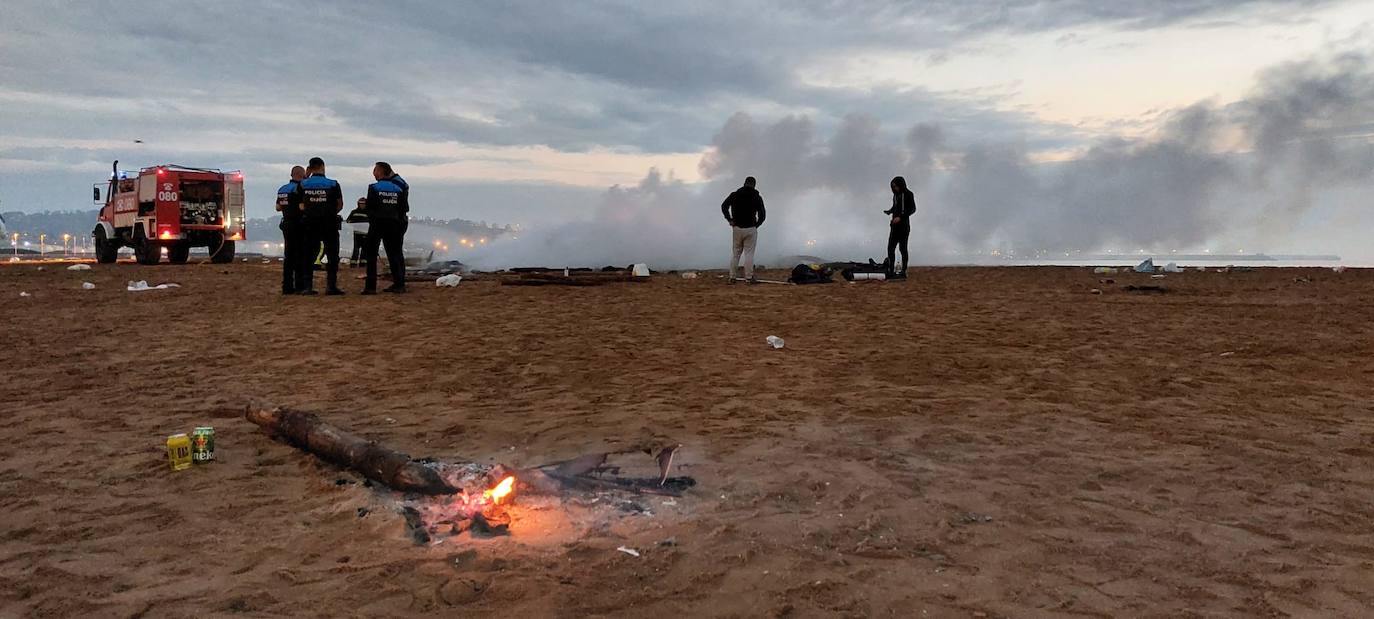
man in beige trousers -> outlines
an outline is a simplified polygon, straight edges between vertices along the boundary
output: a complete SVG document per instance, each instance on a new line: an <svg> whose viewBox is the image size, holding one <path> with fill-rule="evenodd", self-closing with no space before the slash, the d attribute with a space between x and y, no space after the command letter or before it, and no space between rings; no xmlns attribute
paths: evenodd
<svg viewBox="0 0 1374 619"><path fill-rule="evenodd" d="M733 284L736 280L741 256L744 261L744 279L751 283L755 283L754 260L758 229L766 219L766 210L760 194L756 189L756 179L752 176L745 179L744 186L731 193L722 204L722 212L726 220L732 227L732 256L730 266L729 283Z"/></svg>

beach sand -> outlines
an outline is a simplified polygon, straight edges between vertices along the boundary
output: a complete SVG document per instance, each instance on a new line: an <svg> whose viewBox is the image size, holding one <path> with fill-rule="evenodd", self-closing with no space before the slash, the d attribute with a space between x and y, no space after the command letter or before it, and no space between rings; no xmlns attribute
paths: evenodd
<svg viewBox="0 0 1374 619"><path fill-rule="evenodd" d="M281 298L274 264L147 266L122 264L69 273L60 266L0 265L0 314L6 358L0 392L0 616L543 616L1370 616L1374 599L1374 271L1297 269L1171 274L1162 280L1122 273L1106 286L1087 268L915 268L908 282L790 286L726 286L714 276L584 288L514 288L471 278L452 290L417 283L406 297L361 297L350 270L347 298ZM516 503L512 536L415 546L387 493L268 436L240 414L254 400L319 412L326 420L414 455L530 466L598 450L665 440L683 443L677 472L699 483L681 499L636 498L636 508ZM168 470L164 437L199 425L216 427L220 461L181 472ZM124 282L179 282L180 289L130 293ZM1121 284L1164 284L1166 294L1124 293ZM782 351L765 345L768 334L785 338Z"/></svg>

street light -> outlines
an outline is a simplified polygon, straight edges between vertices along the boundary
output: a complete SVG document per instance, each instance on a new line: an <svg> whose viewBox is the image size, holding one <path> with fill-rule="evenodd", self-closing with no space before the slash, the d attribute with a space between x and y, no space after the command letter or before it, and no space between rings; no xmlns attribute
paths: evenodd
<svg viewBox="0 0 1374 619"><path fill-rule="evenodd" d="M70 234L64 233L63 236L63 242L64 256L69 256L70 252L68 246L69 242L71 238Z"/></svg>
<svg viewBox="0 0 1374 619"><path fill-rule="evenodd" d="M44 254L44 243L46 235L45 233L40 233L39 238L39 253L41 258Z"/></svg>

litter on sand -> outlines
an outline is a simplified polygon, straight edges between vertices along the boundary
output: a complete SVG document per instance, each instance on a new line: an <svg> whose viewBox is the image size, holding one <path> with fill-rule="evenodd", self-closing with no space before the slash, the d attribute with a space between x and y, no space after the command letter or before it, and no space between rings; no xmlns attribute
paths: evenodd
<svg viewBox="0 0 1374 619"><path fill-rule="evenodd" d="M1152 279L1164 279L1165 275L1160 274L1156 274L1151 276Z"/></svg>
<svg viewBox="0 0 1374 619"><path fill-rule="evenodd" d="M1183 272L1183 269L1173 262L1170 262L1164 266L1163 271L1167 273L1179 273Z"/></svg>
<svg viewBox="0 0 1374 619"><path fill-rule="evenodd" d="M29 293L24 291L19 292L19 297L24 298L25 298L33 296Z"/></svg>
<svg viewBox="0 0 1374 619"><path fill-rule="evenodd" d="M70 271L86 271L91 270L90 265L86 264L74 264L66 268Z"/></svg>
<svg viewBox="0 0 1374 619"><path fill-rule="evenodd" d="M1155 267L1152 258L1147 258L1135 267L1134 266L1134 271L1138 273L1151 273L1155 272Z"/></svg>
<svg viewBox="0 0 1374 619"><path fill-rule="evenodd" d="M450 274L439 277L435 281L436 287L455 287L459 285L462 280L461 276L457 274Z"/></svg>
<svg viewBox="0 0 1374 619"><path fill-rule="evenodd" d="M644 263L638 263L633 265L632 272L635 277L649 277L651 273L649 267Z"/></svg>
<svg viewBox="0 0 1374 619"><path fill-rule="evenodd" d="M1343 266L1336 266L1332 268L1333 272L1338 273L1343 273L1346 269L1346 267L1342 265Z"/></svg>
<svg viewBox="0 0 1374 619"><path fill-rule="evenodd" d="M785 342L783 338L774 335L770 335L766 337L766 342L775 349L783 349Z"/></svg>
<svg viewBox="0 0 1374 619"><path fill-rule="evenodd" d="M681 273L681 277L684 279L695 279L699 276L697 272L690 271Z"/></svg>
<svg viewBox="0 0 1374 619"><path fill-rule="evenodd" d="M1093 269L1094 274L1114 274L1118 272L1118 269L1114 267L1102 267L1100 266Z"/></svg>
<svg viewBox="0 0 1374 619"><path fill-rule="evenodd" d="M129 281L127 285L127 291L134 291L159 290L173 288L180 288L179 284L173 283L166 283L155 286L150 286L146 280L141 280L137 281Z"/></svg>
<svg viewBox="0 0 1374 619"><path fill-rule="evenodd" d="M96 288L95 284L88 282L82 282L82 290L91 290Z"/></svg>
<svg viewBox="0 0 1374 619"><path fill-rule="evenodd" d="M634 549L623 546L619 546L616 550L634 557L640 557L640 553Z"/></svg>

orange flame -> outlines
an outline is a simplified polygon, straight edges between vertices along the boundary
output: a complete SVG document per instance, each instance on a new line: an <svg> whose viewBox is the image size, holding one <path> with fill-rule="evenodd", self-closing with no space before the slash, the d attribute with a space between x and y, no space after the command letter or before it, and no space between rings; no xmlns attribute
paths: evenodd
<svg viewBox="0 0 1374 619"><path fill-rule="evenodd" d="M513 486L516 479L512 476L507 476L494 487L483 492L483 499L489 499L494 504L498 504L513 491Z"/></svg>

